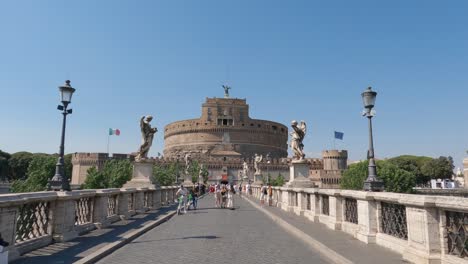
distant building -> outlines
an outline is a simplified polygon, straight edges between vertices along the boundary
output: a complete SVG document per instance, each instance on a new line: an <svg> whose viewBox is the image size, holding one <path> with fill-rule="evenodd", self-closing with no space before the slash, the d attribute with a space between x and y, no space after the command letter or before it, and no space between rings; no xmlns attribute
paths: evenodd
<svg viewBox="0 0 468 264"><path fill-rule="evenodd" d="M116 159L126 159L133 160L135 156L127 154L112 154L112 157L109 157L108 153L73 153L72 156L72 163L73 167L72 172L71 185L79 185L83 184L86 178L88 169L95 167L98 171L103 168L104 164L107 160Z"/></svg>
<svg viewBox="0 0 468 264"><path fill-rule="evenodd" d="M164 166L178 161L183 167L185 154L189 153L192 159L205 166L209 172L208 181L212 183L222 181L227 181L235 183L241 180L240 172L244 161L248 163L251 170L248 178L253 181L253 158L256 153L264 156L264 162L260 165L265 181L269 174L271 181L280 175L289 181L289 168L291 159L287 158L288 150L288 126L273 121L253 119L249 114L249 106L245 99L231 98L227 92L224 98L207 98L203 104L201 118L173 122L164 127L164 155L154 159L154 163ZM340 181L342 172L347 168L347 150L328 150L322 152L322 159L316 158L308 158L310 169L310 178L316 185L325 188L339 188ZM78 185L85 181L88 169L94 166L99 170L109 158L106 153L75 153L72 158L73 168L72 184ZM124 158L131 157L124 154L114 154L112 158ZM271 158L270 162L265 161L268 154Z"/></svg>

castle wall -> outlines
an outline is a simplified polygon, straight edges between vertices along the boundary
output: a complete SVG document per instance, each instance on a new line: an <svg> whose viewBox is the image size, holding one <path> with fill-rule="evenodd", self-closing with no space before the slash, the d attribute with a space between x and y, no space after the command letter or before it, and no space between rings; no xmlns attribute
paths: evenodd
<svg viewBox="0 0 468 264"><path fill-rule="evenodd" d="M73 164L71 183L73 185L79 185L83 184L86 178L88 169L95 167L100 171L104 165L105 161L109 158L107 153L74 153L72 156L72 166Z"/></svg>
<svg viewBox="0 0 468 264"><path fill-rule="evenodd" d="M269 152L272 157L287 157L287 149L288 131L287 127L279 123L265 120L258 120L249 118L249 109L245 99L207 98L205 103L202 106L202 116L199 118L174 122L168 125L164 129L164 137L165 141L164 156L169 157L183 156L187 152L192 152L195 156L199 153L205 155L209 155L217 149L225 149L228 144L232 151L238 153L245 158L252 157L256 153L265 155Z"/></svg>
<svg viewBox="0 0 468 264"><path fill-rule="evenodd" d="M346 150L324 150L326 151L322 151L323 165L324 170L332 171L337 170L343 170L347 169L347 163L348 155Z"/></svg>

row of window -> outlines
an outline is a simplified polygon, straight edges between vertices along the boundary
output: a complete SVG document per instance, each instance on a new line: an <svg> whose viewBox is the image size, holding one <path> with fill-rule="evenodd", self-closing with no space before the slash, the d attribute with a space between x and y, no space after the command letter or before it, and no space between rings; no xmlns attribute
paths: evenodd
<svg viewBox="0 0 468 264"><path fill-rule="evenodd" d="M229 118L224 118L226 119L217 119L217 125L220 126L233 126L234 124L234 120ZM275 125L272 125L271 128L272 130L277 131L278 129L279 128ZM257 127L260 128L263 126L261 124L257 124ZM284 128L280 128L281 132L285 132ZM253 127L256 125L252 123L251 122L250 126ZM243 127L246 125L243 123L240 125ZM268 128L270 128L270 125L264 125ZM200 125L198 122L195 124L196 126ZM187 125L183 124L182 123L182 127L184 127ZM208 123L203 123L206 125L208 125ZM168 129L165 130L168 131Z"/></svg>

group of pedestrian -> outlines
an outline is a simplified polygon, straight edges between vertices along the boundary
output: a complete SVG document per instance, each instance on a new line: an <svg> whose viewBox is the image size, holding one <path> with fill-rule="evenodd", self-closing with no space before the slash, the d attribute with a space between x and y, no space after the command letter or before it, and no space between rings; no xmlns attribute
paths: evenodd
<svg viewBox="0 0 468 264"><path fill-rule="evenodd" d="M261 184L260 191L261 195L260 196L260 204L263 205L265 204L265 201L266 199L270 207L271 205L272 207L273 194L273 190L271 184L265 185Z"/></svg>
<svg viewBox="0 0 468 264"><path fill-rule="evenodd" d="M219 184L214 184L210 185L210 192L214 194L215 198L215 207L218 208L225 208L234 209L234 196L236 193L236 188L234 185L226 184L221 184L217 183Z"/></svg>
<svg viewBox="0 0 468 264"><path fill-rule="evenodd" d="M187 189L182 185L180 185L180 187L176 193L176 196L178 200L178 204L177 213L180 214L183 212L185 214L192 206L195 211L197 208L197 203L199 194L199 190L197 191L195 186L192 188Z"/></svg>

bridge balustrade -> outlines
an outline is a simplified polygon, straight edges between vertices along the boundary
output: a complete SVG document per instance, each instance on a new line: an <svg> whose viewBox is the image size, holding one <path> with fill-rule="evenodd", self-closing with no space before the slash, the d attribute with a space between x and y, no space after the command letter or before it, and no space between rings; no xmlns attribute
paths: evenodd
<svg viewBox="0 0 468 264"><path fill-rule="evenodd" d="M173 204L177 186L167 186L159 188L129 188L115 189L81 190L69 192L43 192L8 194L0 195L0 233L3 239L10 244L9 249L10 260L14 260L22 254L48 245L56 241L68 241L92 229L106 227L121 219L126 219L137 213L143 213L149 210L157 209L163 205Z"/></svg>
<svg viewBox="0 0 468 264"><path fill-rule="evenodd" d="M458 197L405 194L382 192L370 192L334 189L273 187L273 205L286 211L308 218L311 222L325 224L328 228L345 232L367 244L376 244L401 253L404 259L414 263L427 263L468 264L468 198ZM258 199L259 186L252 186L254 197Z"/></svg>

